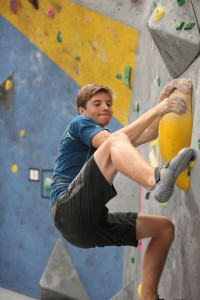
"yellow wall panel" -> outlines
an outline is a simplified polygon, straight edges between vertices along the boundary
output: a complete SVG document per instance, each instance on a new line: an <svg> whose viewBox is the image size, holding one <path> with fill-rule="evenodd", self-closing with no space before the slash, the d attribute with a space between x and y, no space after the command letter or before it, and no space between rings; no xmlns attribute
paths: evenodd
<svg viewBox="0 0 200 300"><path fill-rule="evenodd" d="M52 60L81 86L90 83L98 83L106 85L114 89L116 96L114 104L114 117L123 125L127 125L130 106L130 101L131 89L125 85L123 79L117 79L115 74L120 74L124 75L124 70L125 66L132 66L131 81L134 68L134 64L138 35L137 31L125 25L92 11L75 4L67 0L63 1L59 0L46 0L38 1L39 9L37 10L27 1L18 0L18 4L17 15L10 11L9 1L0 0L1 14ZM49 8L53 8L56 14L54 18L47 17L46 13ZM62 41L58 42L57 38L58 32L61 32Z"/></svg>

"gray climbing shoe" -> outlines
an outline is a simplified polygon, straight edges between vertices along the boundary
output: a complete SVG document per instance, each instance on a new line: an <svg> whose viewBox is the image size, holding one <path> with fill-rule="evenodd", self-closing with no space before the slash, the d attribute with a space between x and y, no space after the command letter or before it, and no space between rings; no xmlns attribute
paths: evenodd
<svg viewBox="0 0 200 300"><path fill-rule="evenodd" d="M181 173L189 166L190 161L194 160L195 156L195 150L191 148L188 147L183 149L172 159L168 162L164 164L161 168L156 168L155 171L156 184L155 185L151 192L153 196L158 202L163 203L167 202L169 200L173 193L176 180L180 174Z"/></svg>

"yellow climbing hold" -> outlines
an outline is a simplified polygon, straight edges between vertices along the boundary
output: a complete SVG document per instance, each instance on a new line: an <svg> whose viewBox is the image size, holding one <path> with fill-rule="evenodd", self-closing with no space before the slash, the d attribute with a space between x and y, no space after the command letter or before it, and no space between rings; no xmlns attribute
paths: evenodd
<svg viewBox="0 0 200 300"><path fill-rule="evenodd" d="M20 133L19 133L21 137L24 137L26 132L25 130L20 130Z"/></svg>
<svg viewBox="0 0 200 300"><path fill-rule="evenodd" d="M194 161L190 161L189 166L191 168L194 166L195 162Z"/></svg>
<svg viewBox="0 0 200 300"><path fill-rule="evenodd" d="M13 173L17 173L18 171L18 165L17 164L13 164L11 167L12 174Z"/></svg>
<svg viewBox="0 0 200 300"><path fill-rule="evenodd" d="M10 80L6 80L5 85L5 90L8 91L12 88L13 84L12 86L12 81Z"/></svg>
<svg viewBox="0 0 200 300"><path fill-rule="evenodd" d="M185 114L181 115L174 113L168 113L164 115L161 119L159 127L159 140L160 154L163 162L166 162L176 156L181 149L186 147L190 147L191 142L192 130L192 93L186 94L186 95L175 89L169 97L180 97L184 99L187 106L187 110ZM189 190L190 184L190 179L188 175L189 168L185 169L179 176L176 182L177 186L182 189L186 192Z"/></svg>
<svg viewBox="0 0 200 300"><path fill-rule="evenodd" d="M169 205L168 204L168 202L159 203L162 205L165 206Z"/></svg>
<svg viewBox="0 0 200 300"><path fill-rule="evenodd" d="M157 8L156 9L154 13L153 20L155 21L159 21L161 19L165 12L165 7L163 6L161 6Z"/></svg>
<svg viewBox="0 0 200 300"><path fill-rule="evenodd" d="M142 283L140 283L138 287L138 298L141 299L141 295L142 287Z"/></svg>
<svg viewBox="0 0 200 300"><path fill-rule="evenodd" d="M156 167L158 167L159 163L158 154L159 150L158 149L158 144L157 140L155 140L151 142L150 145L149 157L150 165L155 168Z"/></svg>

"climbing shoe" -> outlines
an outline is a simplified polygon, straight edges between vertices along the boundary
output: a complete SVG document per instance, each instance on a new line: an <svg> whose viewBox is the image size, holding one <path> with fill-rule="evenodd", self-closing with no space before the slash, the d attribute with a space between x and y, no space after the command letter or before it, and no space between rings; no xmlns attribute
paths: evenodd
<svg viewBox="0 0 200 300"><path fill-rule="evenodd" d="M174 187L176 180L180 174L181 173L189 166L190 161L194 160L195 156L195 150L191 148L187 147L188 148L183 148L175 157L168 162L163 164L161 168L155 168L155 175L156 183L152 190L146 195L146 199L148 199L150 194L151 193L156 200L161 203L164 203L168 201L172 195L174 190Z"/></svg>

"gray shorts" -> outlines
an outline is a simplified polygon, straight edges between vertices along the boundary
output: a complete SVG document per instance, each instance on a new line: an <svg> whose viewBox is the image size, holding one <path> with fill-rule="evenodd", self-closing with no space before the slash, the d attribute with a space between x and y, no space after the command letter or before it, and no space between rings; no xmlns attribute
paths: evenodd
<svg viewBox="0 0 200 300"><path fill-rule="evenodd" d="M138 214L133 212L121 213L109 213L108 209L106 205L108 201L117 195L116 191L113 185L111 187L99 169L93 157L93 155L84 166L78 175L73 181L66 192L55 203L51 209L54 222L57 228L66 240L75 246L82 248L100 247L109 246L120 246L125 245L138 247L138 242L136 239L136 221Z"/></svg>

